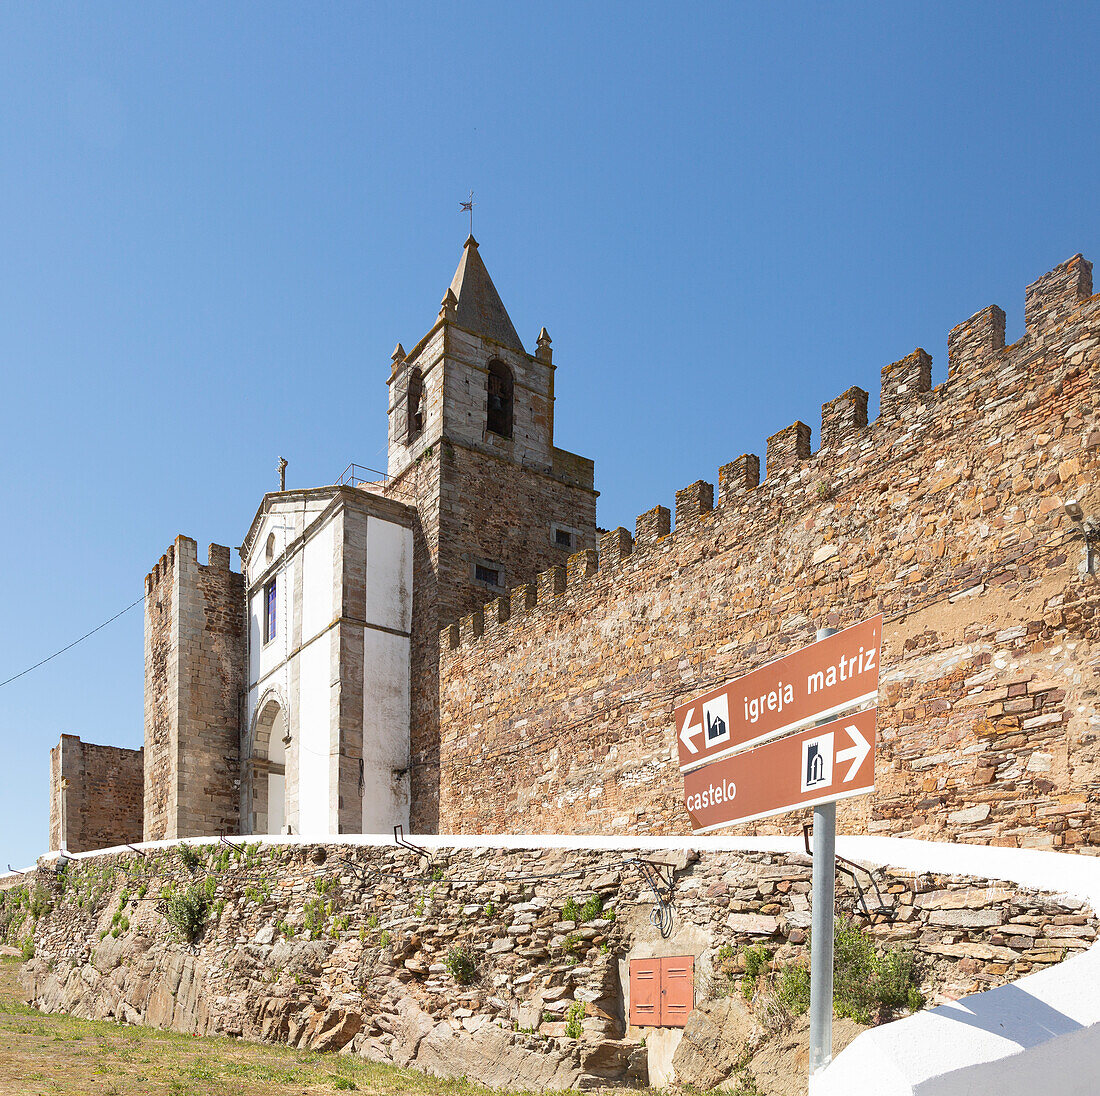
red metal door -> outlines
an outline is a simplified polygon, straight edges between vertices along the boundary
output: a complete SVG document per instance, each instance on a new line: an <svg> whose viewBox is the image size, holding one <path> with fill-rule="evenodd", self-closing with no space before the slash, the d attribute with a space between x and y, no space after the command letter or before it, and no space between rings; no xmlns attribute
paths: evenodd
<svg viewBox="0 0 1100 1096"><path fill-rule="evenodd" d="M629 1022L636 1026L684 1026L694 1006L694 956L681 956L630 960L629 968Z"/></svg>
<svg viewBox="0 0 1100 1096"><path fill-rule="evenodd" d="M662 959L661 984L662 999L661 1014L661 1026L684 1026L694 1006L694 956L689 956L667 957Z"/></svg>
<svg viewBox="0 0 1100 1096"><path fill-rule="evenodd" d="M661 960L657 958L631 960L629 966L629 1023L636 1026L661 1026Z"/></svg>

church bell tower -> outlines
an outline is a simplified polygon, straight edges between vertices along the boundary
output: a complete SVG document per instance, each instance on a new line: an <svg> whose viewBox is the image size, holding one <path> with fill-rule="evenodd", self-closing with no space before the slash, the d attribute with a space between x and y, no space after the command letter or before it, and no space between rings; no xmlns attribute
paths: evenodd
<svg viewBox="0 0 1100 1096"><path fill-rule="evenodd" d="M554 371L550 335L542 327L533 354L528 354L480 255L478 242L470 235L431 330L407 353L399 343L394 352L388 386L388 494L417 507L418 525L414 572L414 623L412 675L413 827L432 828L432 762L438 742L438 630L526 582L580 550L596 547L596 497L592 461L554 446Z"/></svg>

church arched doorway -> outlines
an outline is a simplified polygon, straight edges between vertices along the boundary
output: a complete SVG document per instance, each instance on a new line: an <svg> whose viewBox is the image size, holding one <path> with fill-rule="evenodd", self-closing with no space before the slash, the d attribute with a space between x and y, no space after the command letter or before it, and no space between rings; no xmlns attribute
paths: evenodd
<svg viewBox="0 0 1100 1096"><path fill-rule="evenodd" d="M280 834L286 831L285 739L287 732L285 711L273 697L263 704L256 719L251 758L251 814L252 832L259 834Z"/></svg>

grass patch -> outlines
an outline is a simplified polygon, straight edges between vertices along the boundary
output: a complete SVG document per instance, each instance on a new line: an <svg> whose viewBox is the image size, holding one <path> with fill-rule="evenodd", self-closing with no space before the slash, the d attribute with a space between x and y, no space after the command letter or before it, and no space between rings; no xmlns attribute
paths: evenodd
<svg viewBox="0 0 1100 1096"><path fill-rule="evenodd" d="M316 1096L337 1091L359 1091L384 1096L520 1096L513 1091L488 1089L461 1079L449 1080L349 1056L316 1053L222 1037L197 1037L149 1028L40 1013L22 1003L17 977L19 959L4 959L0 961L0 1060L3 1064L0 1092L7 1093L4 1081L19 1077L20 1085L10 1092L46 1092L69 1096L118 1094L152 1096Z"/></svg>

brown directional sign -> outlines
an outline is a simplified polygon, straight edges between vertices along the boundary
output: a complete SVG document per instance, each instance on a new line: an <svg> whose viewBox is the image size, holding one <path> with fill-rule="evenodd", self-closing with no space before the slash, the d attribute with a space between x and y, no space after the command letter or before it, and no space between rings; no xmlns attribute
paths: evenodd
<svg viewBox="0 0 1100 1096"><path fill-rule="evenodd" d="M676 708L674 714L681 772L688 770L788 732L877 697L882 628L881 615L841 631L761 667L728 684L701 695Z"/></svg>
<svg viewBox="0 0 1100 1096"><path fill-rule="evenodd" d="M703 832L799 808L872 792L875 778L876 709L872 708L758 747L685 773L685 803L694 832Z"/></svg>

